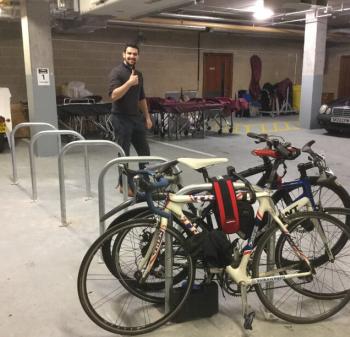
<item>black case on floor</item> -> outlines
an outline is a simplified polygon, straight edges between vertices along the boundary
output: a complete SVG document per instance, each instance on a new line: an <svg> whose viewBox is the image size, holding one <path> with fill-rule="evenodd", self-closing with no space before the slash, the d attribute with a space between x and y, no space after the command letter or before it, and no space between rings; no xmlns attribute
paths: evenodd
<svg viewBox="0 0 350 337"><path fill-rule="evenodd" d="M209 284L203 284L198 286L194 286L190 294L185 303L178 313L172 318L172 322L179 323L196 319L210 317L218 312L218 285L214 281ZM171 299L170 305L172 306L180 300L181 300L184 289L180 287L175 289L172 294Z"/></svg>

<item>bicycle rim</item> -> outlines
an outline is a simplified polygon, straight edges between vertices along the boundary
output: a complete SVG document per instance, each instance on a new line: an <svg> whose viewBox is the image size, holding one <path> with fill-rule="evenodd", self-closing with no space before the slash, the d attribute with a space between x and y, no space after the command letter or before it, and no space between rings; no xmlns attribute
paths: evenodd
<svg viewBox="0 0 350 337"><path fill-rule="evenodd" d="M167 229L166 233L171 240L172 244L183 248L173 252L172 260L173 266L181 266L188 271L183 283L170 285L169 291L173 302L168 303L164 300L160 303L149 302L129 292L123 279L119 280L101 261L100 254L101 247L106 243L110 244L118 234L124 231L134 232L134 244L138 244L137 237L147 232L152 235L158 227L149 219L129 221L118 228L112 228L95 241L86 254L80 267L78 279L78 290L79 298L83 308L91 320L104 329L118 334L133 335L149 332L166 323L175 315L184 303L192 287L194 276L194 269L191 257L185 248L183 237L173 229ZM115 258L115 270L121 262L128 260L131 267L137 272L137 257L140 249L133 245L121 252ZM160 264L155 263L149 274L146 282L151 282ZM161 253L165 250L164 237L159 249ZM133 248L136 247L136 255L132 254ZM172 275L168 275L168 280L172 280ZM158 290L164 292L166 290Z"/></svg>
<svg viewBox="0 0 350 337"><path fill-rule="evenodd" d="M288 217L288 229L294 242L308 259L316 272L311 276L297 277L286 280L276 280L255 286L257 294L264 305L275 315L285 320L295 323L311 323L323 320L337 313L350 299L349 282L350 278L349 231L341 222L334 218L321 212L305 212ZM254 254L253 271L254 277L273 276L305 272L310 270L305 263L301 262L284 235L279 233L278 228L272 228L261 239ZM324 241L315 227L306 229L305 222L309 223L311 221L316 221L322 224L328 246L332 248L339 235L346 236L348 241L341 251L335 254L333 263L325 251ZM273 256L268 259L265 251L271 250L271 243L276 245Z"/></svg>

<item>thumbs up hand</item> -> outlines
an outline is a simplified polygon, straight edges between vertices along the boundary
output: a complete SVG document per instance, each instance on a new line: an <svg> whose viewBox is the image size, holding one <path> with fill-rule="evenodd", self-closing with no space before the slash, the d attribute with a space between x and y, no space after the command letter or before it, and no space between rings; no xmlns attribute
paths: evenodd
<svg viewBox="0 0 350 337"><path fill-rule="evenodd" d="M135 74L135 70L133 69L129 79L128 81L131 87L132 86L138 85L139 82L138 75Z"/></svg>

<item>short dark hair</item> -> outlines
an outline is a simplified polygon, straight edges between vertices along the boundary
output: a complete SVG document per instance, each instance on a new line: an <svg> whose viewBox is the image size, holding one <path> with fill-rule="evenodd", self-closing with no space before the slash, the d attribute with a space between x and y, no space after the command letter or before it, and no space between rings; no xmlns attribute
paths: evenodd
<svg viewBox="0 0 350 337"><path fill-rule="evenodd" d="M137 44L133 43L127 43L126 45L125 43L124 52L126 52L127 48L130 47L138 50L139 53L139 48Z"/></svg>

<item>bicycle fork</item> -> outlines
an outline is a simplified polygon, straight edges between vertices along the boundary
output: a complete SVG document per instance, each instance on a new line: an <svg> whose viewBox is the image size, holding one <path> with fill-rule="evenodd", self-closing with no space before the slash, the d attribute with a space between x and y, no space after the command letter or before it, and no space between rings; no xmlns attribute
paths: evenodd
<svg viewBox="0 0 350 337"><path fill-rule="evenodd" d="M159 254L162 244L165 233L167 227L168 219L162 217L160 223L160 228L155 231L153 235L152 240L149 246L145 255L138 264L138 269L141 273L140 282L144 282L148 276Z"/></svg>

